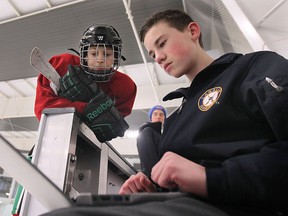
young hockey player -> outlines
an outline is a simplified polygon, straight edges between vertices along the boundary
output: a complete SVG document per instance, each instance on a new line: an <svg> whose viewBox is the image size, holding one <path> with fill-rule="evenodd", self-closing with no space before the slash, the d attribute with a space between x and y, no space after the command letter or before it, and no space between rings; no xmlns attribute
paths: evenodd
<svg viewBox="0 0 288 216"><path fill-rule="evenodd" d="M49 61L59 74L61 78L60 83L61 86L59 90L44 76L40 74L37 80L36 96L34 109L37 118L40 120L43 109L48 108L55 108L74 107L82 120L91 128L100 142L108 141L119 136L123 136L125 131L129 126L123 118L131 113L137 91L137 87L131 78L125 74L118 71L117 70L120 65L121 59L126 59L121 55L122 47L122 41L116 29L110 25L104 25L91 25L84 33L80 40L79 50L80 56L70 54L66 53L54 56ZM15 216L19 215L24 189L19 185L11 214ZM101 113L96 114L101 108ZM32 159L30 153L28 158Z"/></svg>
<svg viewBox="0 0 288 216"><path fill-rule="evenodd" d="M200 27L188 14L177 10L167 10L155 14L150 17L140 31L140 37L150 57L154 59L163 69L166 73L176 78L185 76L191 80L190 88L183 88L167 95L163 100L170 100L176 98L183 97L183 102L179 109L172 114L166 119L163 132L159 146L159 162L152 168L150 180L141 172L133 176L125 182L120 190L121 194L155 191L154 182L164 188L176 188L183 192L191 193L201 200L220 208L230 215L283 215L287 213L288 187L288 113L288 90L288 60L274 52L262 51L246 54L228 53L215 60L211 58L203 48ZM194 207L185 205L182 210L187 212L179 215L205 215L205 208L198 209L200 213L193 212ZM163 205L162 210L168 212L173 211L174 205L168 208ZM157 212L160 212L161 205L157 205Z"/></svg>
<svg viewBox="0 0 288 216"><path fill-rule="evenodd" d="M80 59L78 56L66 53L52 57L49 61L62 78L60 80L60 91L55 90L48 79L40 74L38 78L37 84L35 106L35 114L39 120L44 108L51 108L74 107L82 119L93 131L100 142L108 141L118 136L123 136L124 132L129 127L123 118L131 113L136 95L137 89L135 84L131 78L125 74L118 71L117 70L123 57L121 54L122 48L122 41L116 29L109 25L92 25L84 33L80 41ZM95 117L95 113L101 108L101 112Z"/></svg>

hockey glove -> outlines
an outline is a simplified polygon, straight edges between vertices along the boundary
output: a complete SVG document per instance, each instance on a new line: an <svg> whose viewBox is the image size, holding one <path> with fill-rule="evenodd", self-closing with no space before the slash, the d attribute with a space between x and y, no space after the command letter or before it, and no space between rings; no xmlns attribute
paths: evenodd
<svg viewBox="0 0 288 216"><path fill-rule="evenodd" d="M66 98L74 102L75 101L89 102L95 95L98 90L97 83L94 81L88 78L86 73L85 73L81 67L75 67L69 64L67 73L62 77L60 79L60 87L59 96L65 97Z"/></svg>
<svg viewBox="0 0 288 216"><path fill-rule="evenodd" d="M123 137L124 133L129 127L127 123L117 109L115 108L113 100L111 98L104 94L102 90L99 90L100 93L91 100L85 109L83 113L83 120L90 128L94 133L99 141L102 142L108 141L119 136Z"/></svg>

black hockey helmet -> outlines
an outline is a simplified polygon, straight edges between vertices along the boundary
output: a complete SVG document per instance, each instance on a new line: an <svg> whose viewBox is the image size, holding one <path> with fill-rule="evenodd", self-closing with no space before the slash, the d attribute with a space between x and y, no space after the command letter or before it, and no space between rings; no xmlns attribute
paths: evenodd
<svg viewBox="0 0 288 216"><path fill-rule="evenodd" d="M93 25L88 28L83 34L82 38L81 38L79 47L80 49L80 62L85 72L89 74L92 78L98 82L108 82L120 65L122 45L122 41L118 33L115 28L110 25L102 24L98 25ZM92 46L96 47L101 46L105 47L105 52L107 47L112 48L114 55L114 62L112 67L108 67L102 70L96 70L89 68L87 63L88 59L87 55L88 49Z"/></svg>

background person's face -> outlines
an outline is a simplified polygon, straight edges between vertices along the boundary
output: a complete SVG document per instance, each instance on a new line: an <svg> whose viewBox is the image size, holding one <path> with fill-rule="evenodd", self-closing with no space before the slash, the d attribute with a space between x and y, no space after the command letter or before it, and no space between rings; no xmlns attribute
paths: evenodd
<svg viewBox="0 0 288 216"><path fill-rule="evenodd" d="M165 117L164 112L161 110L156 110L152 113L151 120L152 124L154 122L160 122L164 123Z"/></svg>

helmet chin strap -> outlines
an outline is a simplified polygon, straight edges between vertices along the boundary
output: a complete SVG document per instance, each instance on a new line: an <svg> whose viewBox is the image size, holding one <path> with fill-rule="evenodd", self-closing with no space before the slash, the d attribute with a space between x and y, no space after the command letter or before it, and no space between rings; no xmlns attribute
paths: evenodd
<svg viewBox="0 0 288 216"><path fill-rule="evenodd" d="M108 82L112 76L115 72L116 70L112 68L109 69L111 70L93 70L89 69L87 72L85 69L85 72L88 76L88 78L94 81L99 82ZM107 76L108 73L111 76Z"/></svg>
<svg viewBox="0 0 288 216"><path fill-rule="evenodd" d="M80 53L76 50L73 48L68 48L68 50L72 51L78 55L79 57L80 55Z"/></svg>

